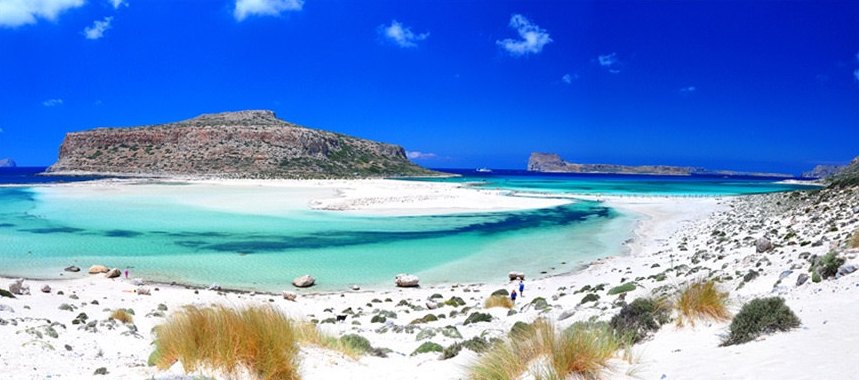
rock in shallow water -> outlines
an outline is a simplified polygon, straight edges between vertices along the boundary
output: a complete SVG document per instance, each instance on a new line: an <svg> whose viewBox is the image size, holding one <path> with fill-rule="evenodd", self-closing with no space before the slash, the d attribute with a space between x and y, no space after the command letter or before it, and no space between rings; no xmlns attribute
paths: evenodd
<svg viewBox="0 0 859 380"><path fill-rule="evenodd" d="M309 275L304 275L297 278L292 281L293 286L300 288L306 288L314 285L315 283L315 278Z"/></svg>
<svg viewBox="0 0 859 380"><path fill-rule="evenodd" d="M79 267L75 266L71 266L64 268L64 271L69 272L80 272L81 269Z"/></svg>
<svg viewBox="0 0 859 380"><path fill-rule="evenodd" d="M110 269L105 266L101 265L94 265L89 268L88 273L91 274L107 273Z"/></svg>
<svg viewBox="0 0 859 380"><path fill-rule="evenodd" d="M116 268L113 268L106 272L105 277L108 278L117 278L121 276L121 272L120 269Z"/></svg>

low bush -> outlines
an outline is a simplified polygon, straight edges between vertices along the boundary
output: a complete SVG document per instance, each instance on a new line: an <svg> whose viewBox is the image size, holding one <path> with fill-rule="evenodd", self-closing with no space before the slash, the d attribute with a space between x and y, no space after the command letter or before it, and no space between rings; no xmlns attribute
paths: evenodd
<svg viewBox="0 0 859 380"><path fill-rule="evenodd" d="M109 318L126 324L133 323L133 318L132 314L125 309L115 309L111 314Z"/></svg>
<svg viewBox="0 0 859 380"><path fill-rule="evenodd" d="M844 264L846 260L842 257L839 257L833 250L822 257L812 266L811 270L820 274L821 279L826 279L835 276L840 266Z"/></svg>
<svg viewBox="0 0 859 380"><path fill-rule="evenodd" d="M669 322L670 318L670 310L666 301L649 298L639 298L622 307L620 312L611 319L609 323L619 336L626 337L633 343L637 343L646 338L649 333L658 331L661 326Z"/></svg>
<svg viewBox="0 0 859 380"><path fill-rule="evenodd" d="M636 289L636 285L634 283L628 282L619 286L611 288L607 293L609 295L614 295L628 292Z"/></svg>
<svg viewBox="0 0 859 380"><path fill-rule="evenodd" d="M513 301L509 297L497 295L493 295L486 299L484 306L486 308L500 307L510 309L514 306Z"/></svg>
<svg viewBox="0 0 859 380"><path fill-rule="evenodd" d="M779 331L786 331L800 326L800 320L784 302L780 297L757 298L744 305L740 311L734 318L730 326L730 336L721 344L725 346L745 343L753 340L763 334L767 334Z"/></svg>
<svg viewBox="0 0 859 380"><path fill-rule="evenodd" d="M851 238L848 244L850 248L859 248L859 228L857 228L853 233Z"/></svg>
<svg viewBox="0 0 859 380"><path fill-rule="evenodd" d="M623 341L616 335L613 329L604 323L578 323L559 333L550 323L540 319L532 324L533 328L495 345L469 367L469 378L477 380L511 380L525 377L532 378L599 378L602 370L608 366L608 362L623 345Z"/></svg>
<svg viewBox="0 0 859 380"><path fill-rule="evenodd" d="M481 322L489 322L492 320L492 316L488 314L476 312L469 315L464 322L464 325Z"/></svg>
<svg viewBox="0 0 859 380"><path fill-rule="evenodd" d="M696 320L706 320L725 321L730 318L730 314L727 309L728 292L720 292L714 280L694 282L686 287L680 294L674 304L679 316L677 320L678 326L683 326L686 321L693 325Z"/></svg>

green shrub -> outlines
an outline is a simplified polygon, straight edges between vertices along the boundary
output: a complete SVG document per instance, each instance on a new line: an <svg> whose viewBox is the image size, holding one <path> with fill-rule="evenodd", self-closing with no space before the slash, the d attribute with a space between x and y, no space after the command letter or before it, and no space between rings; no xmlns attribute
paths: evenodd
<svg viewBox="0 0 859 380"><path fill-rule="evenodd" d="M4 289L0 289L0 297L13 298L17 298L9 291Z"/></svg>
<svg viewBox="0 0 859 380"><path fill-rule="evenodd" d="M416 349L410 355L413 356L424 353L435 352L443 352L445 347L433 342L429 341L423 343Z"/></svg>
<svg viewBox="0 0 859 380"><path fill-rule="evenodd" d="M669 322L670 318L670 310L666 302L649 298L638 298L631 303L623 306L620 312L611 319L609 325L621 336L626 337L632 341L632 343L637 343L646 338L649 333L658 331L661 326Z"/></svg>
<svg viewBox="0 0 859 380"><path fill-rule="evenodd" d="M476 312L474 312L468 316L464 322L464 325L481 322L489 322L492 320L492 316L488 314Z"/></svg>
<svg viewBox="0 0 859 380"><path fill-rule="evenodd" d="M812 268L812 270L819 273L822 279L826 279L830 277L834 277L837 273L839 267L845 263L845 259L838 256L833 250L820 258L817 262Z"/></svg>
<svg viewBox="0 0 859 380"><path fill-rule="evenodd" d="M622 293L625 293L636 289L636 288L635 284L631 282L627 282L619 286L611 288L607 293L609 295L614 295Z"/></svg>
<svg viewBox="0 0 859 380"><path fill-rule="evenodd" d="M779 331L786 331L800 326L801 322L780 297L757 298L744 305L740 311L734 318L730 326L730 336L721 344L725 346L739 344L748 342L763 334L767 334Z"/></svg>
<svg viewBox="0 0 859 380"><path fill-rule="evenodd" d="M598 294L590 293L589 293L581 300L580 304L583 304L589 302L594 302L600 299L600 297Z"/></svg>
<svg viewBox="0 0 859 380"><path fill-rule="evenodd" d="M350 334L340 337L339 339L342 343L344 345L352 349L357 352L364 353L370 352L373 348L368 339L360 335L356 334Z"/></svg>

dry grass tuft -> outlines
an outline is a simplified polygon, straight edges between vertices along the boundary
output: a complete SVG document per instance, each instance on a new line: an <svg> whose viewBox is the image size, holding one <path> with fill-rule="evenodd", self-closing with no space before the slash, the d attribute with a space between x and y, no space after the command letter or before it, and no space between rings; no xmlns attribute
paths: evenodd
<svg viewBox="0 0 859 380"><path fill-rule="evenodd" d="M185 372L192 372L198 369L209 369L222 372L230 376L237 376L243 370L258 379L272 380L277 379L299 379L295 328L293 322L272 307L251 307L239 310L220 306L201 308L189 306L172 316L167 322L156 329L156 348L151 358L152 363L160 369L167 369L177 361L181 362Z"/></svg>
<svg viewBox="0 0 859 380"><path fill-rule="evenodd" d="M497 344L488 352L482 356L469 368L469 378L476 380L509 380L521 378L527 371L533 378L549 378L562 379L571 377L593 379L601 377L602 371L608 367L608 363L625 344L617 335L612 328L604 323L578 323L564 331L558 332L551 323L541 319L534 322L531 329L523 329L512 336L508 341Z"/></svg>
<svg viewBox="0 0 859 380"><path fill-rule="evenodd" d="M115 309L111 314L109 318L120 322L126 324L133 323L133 317L127 310L123 309Z"/></svg>
<svg viewBox="0 0 859 380"><path fill-rule="evenodd" d="M340 352L349 357L354 359L367 352L369 348L355 346L346 341L329 336L320 332L315 324L307 322L293 322L293 327L296 338L299 342L323 348Z"/></svg>
<svg viewBox="0 0 859 380"><path fill-rule="evenodd" d="M502 307L507 309L511 309L514 305L512 300L508 296L494 295L485 300L484 306L485 308Z"/></svg>
<svg viewBox="0 0 859 380"><path fill-rule="evenodd" d="M859 248L859 228L857 228L853 233L851 239L849 243L849 247L852 248Z"/></svg>
<svg viewBox="0 0 859 380"><path fill-rule="evenodd" d="M706 320L725 321L729 320L731 316L727 309L728 293L719 291L718 287L714 281L698 281L691 284L679 294L675 302L675 308L679 314L677 321L677 326L683 326L685 322L689 322L693 327L696 320Z"/></svg>

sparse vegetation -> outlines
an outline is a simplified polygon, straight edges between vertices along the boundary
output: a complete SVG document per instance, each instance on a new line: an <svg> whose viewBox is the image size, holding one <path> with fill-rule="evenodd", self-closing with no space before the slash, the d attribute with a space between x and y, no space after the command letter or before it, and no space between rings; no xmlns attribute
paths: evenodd
<svg viewBox="0 0 859 380"><path fill-rule="evenodd" d="M609 295L614 295L628 292L636 289L636 287L634 283L628 282L619 286L611 288L607 293Z"/></svg>
<svg viewBox="0 0 859 380"><path fill-rule="evenodd" d="M514 305L512 300L509 297L505 296L496 295L492 295L485 301L484 306L485 308L502 307L507 309L511 309Z"/></svg>
<svg viewBox="0 0 859 380"><path fill-rule="evenodd" d="M258 379L299 379L295 324L272 307L251 307L241 310L218 306L203 308L189 306L175 314L164 324L156 327L155 351L149 360L160 369L167 369L177 361L181 361L184 371L191 372L203 368L220 371L231 376L243 369Z"/></svg>
<svg viewBox="0 0 859 380"><path fill-rule="evenodd" d="M730 326L730 336L723 342L724 346L746 343L753 340L761 335L781 331L786 331L800 326L800 320L784 302L780 297L754 299L746 304L734 318Z"/></svg>
<svg viewBox="0 0 859 380"><path fill-rule="evenodd" d="M845 263L845 258L838 256L833 250L822 257L815 263L811 266L811 271L819 274L821 279L825 279L833 277L837 274L839 267Z"/></svg>
<svg viewBox="0 0 859 380"><path fill-rule="evenodd" d="M109 318L120 322L126 324L133 323L133 315L125 309L115 309L111 314Z"/></svg>
<svg viewBox="0 0 859 380"><path fill-rule="evenodd" d="M850 248L859 248L859 228L857 228L852 234L852 236L848 244Z"/></svg>
<svg viewBox="0 0 859 380"><path fill-rule="evenodd" d="M727 309L728 292L720 292L715 281L710 280L693 282L682 291L675 302L675 308L678 312L679 316L677 320L678 326L683 326L687 321L694 326L695 320L706 320L725 321L730 318L730 314Z"/></svg>
<svg viewBox="0 0 859 380"><path fill-rule="evenodd" d="M610 320L610 326L615 329L618 335L630 339L632 343L637 343L646 338L649 333L658 331L661 326L669 322L670 318L670 307L666 301L649 298L639 298L628 304L623 306L620 312Z"/></svg>
<svg viewBox="0 0 859 380"><path fill-rule="evenodd" d="M573 376L587 378L598 378L601 371L607 367L609 361L623 345L623 341L616 335L613 329L604 323L578 323L561 332L557 332L549 322L541 319L534 322L533 329L523 330L514 337L504 342L497 344L474 363L469 370L469 378L476 380L498 380L517 379L527 372L537 378L567 378ZM545 365L534 364L541 358L545 358Z"/></svg>

